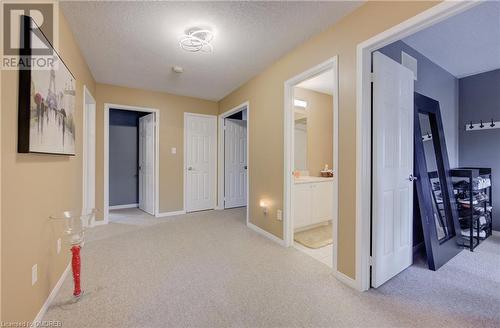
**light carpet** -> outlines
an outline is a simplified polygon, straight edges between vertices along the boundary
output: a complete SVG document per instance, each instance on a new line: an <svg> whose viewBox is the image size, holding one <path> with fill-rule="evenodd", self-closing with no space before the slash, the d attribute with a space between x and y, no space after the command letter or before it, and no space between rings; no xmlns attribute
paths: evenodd
<svg viewBox="0 0 500 328"><path fill-rule="evenodd" d="M377 290L360 293L342 284L334 277L330 268L294 248L285 248L245 227L245 212L242 208L233 210L200 212L176 217L158 219L155 225L130 225L113 223L91 229L88 235L88 241L82 251L82 285L87 294L78 303L71 303L72 279L68 276L44 320L62 320L62 327L74 328L87 327L342 327L500 327L500 237L491 238L478 247L474 253L464 251L438 272L427 271L421 264L414 265Z"/></svg>

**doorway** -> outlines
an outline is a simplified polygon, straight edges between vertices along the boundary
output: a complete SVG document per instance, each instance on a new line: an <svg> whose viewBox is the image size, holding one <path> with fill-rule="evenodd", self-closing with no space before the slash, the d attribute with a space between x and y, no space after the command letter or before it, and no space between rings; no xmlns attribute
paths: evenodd
<svg viewBox="0 0 500 328"><path fill-rule="evenodd" d="M83 98L83 146L83 191L82 196L83 194L82 208L87 209L91 209L95 208L95 179L96 129L96 102L89 90L84 85Z"/></svg>
<svg viewBox="0 0 500 328"><path fill-rule="evenodd" d="M247 207L248 203L249 188L248 183L249 179L248 174L249 170L248 166L249 158L249 127L250 107L247 101L219 115L218 125L219 127L219 146L218 165L219 169L218 188L218 209L226 209L240 207ZM248 223L248 207L246 218Z"/></svg>
<svg viewBox="0 0 500 328"><path fill-rule="evenodd" d="M184 207L186 212L191 212L214 209L216 204L217 149L217 117L213 115L209 115L190 113L184 113Z"/></svg>
<svg viewBox="0 0 500 328"><path fill-rule="evenodd" d="M286 246L293 246L331 267L339 278L344 278L336 271L337 263L338 183L339 169L338 162L338 62L336 56L284 82L285 96L284 102L285 130L284 188L285 192L284 207L284 237Z"/></svg>
<svg viewBox="0 0 500 328"><path fill-rule="evenodd" d="M372 66L375 71L381 65L375 65L378 57L374 51L433 25L477 5L477 3L458 3L446 2L437 5L421 14L386 31L358 45L357 58L357 82L357 139L356 214L356 275L357 289L368 290L372 283L375 287L396 274L411 263L411 238L412 220L400 220L399 212L389 213L383 212L384 206L393 201L388 193L383 194L381 187L384 181L394 180L382 172L376 171L384 166L379 164L384 161L383 145L377 143L377 136L383 138L379 124L382 117L380 110L386 106L377 106L377 100L372 100L376 92L377 72L372 75ZM397 144L400 136L405 141L404 132L406 119L400 115L400 121L394 116L394 123L386 132L396 134L391 142ZM401 183L404 179L407 185L415 180L411 172L413 165L413 149L406 168L401 161L395 162L406 174L400 174ZM406 201L397 201L398 206L388 206L407 213L412 210L413 197L409 191L405 196ZM397 76L392 74L399 86L414 78L410 74L409 69ZM379 86L386 87L393 82L390 77L379 81ZM413 95L403 102L410 103L413 111ZM410 68L412 60L406 56L405 60ZM406 157L400 147L400 159ZM398 229L384 235L386 229ZM385 219L389 217L399 220L394 222ZM404 242L395 244L396 238ZM384 256L390 253L394 255L390 258ZM390 248L396 244L398 249ZM405 217L413 217L411 213ZM414 127L410 124L411 132ZM390 143L385 144L392 147Z"/></svg>
<svg viewBox="0 0 500 328"><path fill-rule="evenodd" d="M104 222L109 222L110 210L127 212L128 213L114 213L121 217L131 214L126 211L132 211L134 216L141 215L148 217L158 216L158 186L159 158L158 154L159 146L159 110L149 108L110 104L105 104L104 112L105 116L104 131Z"/></svg>

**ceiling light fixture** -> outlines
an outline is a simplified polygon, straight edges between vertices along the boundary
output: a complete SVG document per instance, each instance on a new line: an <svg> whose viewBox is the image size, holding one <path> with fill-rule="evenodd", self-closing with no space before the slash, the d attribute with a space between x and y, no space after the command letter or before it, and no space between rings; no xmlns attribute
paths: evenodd
<svg viewBox="0 0 500 328"><path fill-rule="evenodd" d="M194 27L186 30L185 34L180 37L179 44L181 48L187 51L192 52L200 52L211 53L213 50L213 46L209 43L213 40L214 34L209 28Z"/></svg>
<svg viewBox="0 0 500 328"><path fill-rule="evenodd" d="M302 100L298 99L294 99L294 106L304 108L304 109L306 108L308 103L307 102L307 101Z"/></svg>

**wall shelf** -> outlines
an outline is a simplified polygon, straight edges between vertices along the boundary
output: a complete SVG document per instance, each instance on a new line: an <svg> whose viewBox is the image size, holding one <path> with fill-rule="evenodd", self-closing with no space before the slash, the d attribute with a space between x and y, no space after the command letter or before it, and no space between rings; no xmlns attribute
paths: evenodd
<svg viewBox="0 0 500 328"><path fill-rule="evenodd" d="M465 131L474 131L483 130L496 129L500 128L500 121L495 121L491 120L489 121L481 121L478 123L474 123L470 122L465 124Z"/></svg>

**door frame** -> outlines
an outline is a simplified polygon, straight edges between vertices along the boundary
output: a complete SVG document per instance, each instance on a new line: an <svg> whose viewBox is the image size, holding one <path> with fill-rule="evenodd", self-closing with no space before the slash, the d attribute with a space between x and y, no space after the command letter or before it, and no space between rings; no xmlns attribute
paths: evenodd
<svg viewBox="0 0 500 328"><path fill-rule="evenodd" d="M103 210L104 224L109 223L109 113L110 109L116 109L130 111L144 112L153 113L155 116L155 157L154 182L155 180L154 213L155 217L159 217L159 159L160 113L158 109L146 107L132 106L108 103L104 103L104 134L103 175L104 191L103 200L104 198Z"/></svg>
<svg viewBox="0 0 500 328"><path fill-rule="evenodd" d="M85 84L83 87L83 111L82 119L83 123L82 140L83 144L82 151L82 167L83 171L82 178L82 208L88 208L88 201L87 196L88 192L87 187L88 189L87 181L89 177L88 158L87 148L89 139L89 135L87 117L87 105L94 105L94 116L93 120L94 125L95 133L97 132L96 127L96 119L97 115L96 110L96 101L95 99ZM89 175L93 175L94 179L94 188L92 194L94 201L94 208L96 205L95 201L96 193L96 186L95 182L96 174L96 145L97 143L95 139L94 152L94 171ZM95 221L95 216L92 220L91 225L93 225ZM96 136L93 137L96 139Z"/></svg>
<svg viewBox="0 0 500 328"><path fill-rule="evenodd" d="M333 203L334 213L334 217L332 220L334 245L333 246L333 269L336 275L340 279L343 274L337 271L338 243L338 217L339 213L338 198L338 188L339 166L338 154L339 138L339 109L338 56L335 56L291 78L284 83L284 196L283 227L284 244L287 248L293 245L293 199L293 177L292 170L294 159L294 129L293 88L301 82L329 70L333 70L333 123L333 167L336 177L333 181L334 191Z"/></svg>
<svg viewBox="0 0 500 328"><path fill-rule="evenodd" d="M217 190L218 188L217 196L217 210L224 210L225 169L224 155L225 149L224 119L240 111L247 110L247 150L246 148L247 156L247 164L248 168L250 152L249 150L250 142L250 105L248 100L241 104L223 113L218 116L218 177ZM249 199L250 195L249 190L249 184L250 168L247 171L247 194L246 217L246 223L248 226L249 218Z"/></svg>
<svg viewBox="0 0 500 328"><path fill-rule="evenodd" d="M419 14L357 45L356 84L356 219L355 244L356 270L355 287L362 292L370 288L370 259L371 237L371 163L372 159L371 148L371 121L372 117L371 92L371 80L372 52L387 45L440 22L459 13L471 8L481 2L458 2L447 0Z"/></svg>
<svg viewBox="0 0 500 328"><path fill-rule="evenodd" d="M218 156L217 141L217 116L215 115L193 113L191 112L184 112L183 135L183 185L183 206L184 212L188 213L187 204L187 168L186 164L187 160L187 130L187 122L186 118L189 116L200 117L215 119L216 124L216 128L213 136L215 145L214 149L216 152L214 159L213 172L210 174L213 174L215 180L214 185L212 189L212 194L213 200L212 209L217 209L217 160Z"/></svg>

